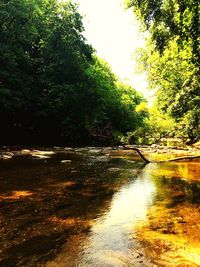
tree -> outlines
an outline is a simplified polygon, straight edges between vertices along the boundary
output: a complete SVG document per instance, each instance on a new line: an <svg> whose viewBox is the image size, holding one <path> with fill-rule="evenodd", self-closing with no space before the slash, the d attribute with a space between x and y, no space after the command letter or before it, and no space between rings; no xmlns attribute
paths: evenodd
<svg viewBox="0 0 200 267"><path fill-rule="evenodd" d="M0 74L0 116L2 125L6 136L13 130L23 140L25 135L29 138L33 135L39 136L46 135L51 131L51 136L61 131L62 117L67 115L66 113L59 117L63 111L70 112L74 97L77 93L76 83L81 83L85 78L85 69L91 60L92 49L86 42L82 34L83 28L80 15L77 11L75 6L69 1L65 3L60 3L55 0L32 0L24 1L12 0L10 1L1 1L0 12L0 43L1 41L0 56L1 67ZM62 109L64 102L67 107L63 110ZM64 97L65 101L61 104ZM54 99L50 98L54 95Z"/></svg>
<svg viewBox="0 0 200 267"><path fill-rule="evenodd" d="M87 71L89 76L92 87L92 91L95 92L94 100L96 96L96 101L94 101L94 107L97 106L93 113L90 112L90 116L91 117L87 116L87 128L92 135L96 136L100 135L106 137L106 133L111 136L107 136L110 139L114 137L118 140L118 136L125 135L128 131L132 131L144 124L145 117L147 116L147 113L136 113L136 106L141 103L145 99L130 86L119 82L117 77L113 74L111 68L106 62L95 57L94 65L93 63Z"/></svg>
<svg viewBox="0 0 200 267"><path fill-rule="evenodd" d="M150 31L150 38L148 47L148 51L141 51L139 61L142 62L143 67L148 73L150 87L156 90L157 100L159 104L161 111L170 115L174 118L178 124L177 128L179 133L184 137L189 137L192 142L196 141L200 136L198 115L200 106L200 96L199 92L200 84L200 56L200 45L199 22L200 7L198 1L173 1L169 0L165 1L135 1L129 0L128 5L133 7L137 15L143 23L144 27Z"/></svg>
<svg viewBox="0 0 200 267"><path fill-rule="evenodd" d="M2 138L0 142L29 143L53 144L57 143L82 144L99 141L94 139L94 135L103 141L101 136L108 138L107 143L112 141L113 132L118 131L124 135L129 129L134 129L143 122L143 116L138 116L135 111L135 107L143 98L137 94L135 90L118 82L107 63L97 58L94 54L93 48L89 45L83 36L83 28L81 15L77 12L77 6L70 1L63 2L55 0L1 0L0 5L0 60L1 64L0 73L0 118Z"/></svg>
<svg viewBox="0 0 200 267"><path fill-rule="evenodd" d="M199 25L200 21L200 5L198 0L193 1L191 0L182 1L174 0L158 0L160 1L152 0L126 0L127 7L133 7L134 11L145 27L150 32L152 40L154 40L157 48L161 53L172 39L176 39L180 47L184 47L184 46L189 44L192 49L192 56L193 62L198 65L200 53L199 39L200 35Z"/></svg>

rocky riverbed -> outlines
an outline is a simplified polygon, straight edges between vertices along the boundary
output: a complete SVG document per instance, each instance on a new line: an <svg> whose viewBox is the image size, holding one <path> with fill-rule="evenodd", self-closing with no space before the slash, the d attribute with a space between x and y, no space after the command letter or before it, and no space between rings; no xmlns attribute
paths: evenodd
<svg viewBox="0 0 200 267"><path fill-rule="evenodd" d="M121 147L96 147L74 148L61 147L41 148L11 148L5 147L1 149L0 170L0 240L0 266L63 267L67 266L72 267L76 266L99 267L110 266L114 267L135 266L200 266L199 250L200 220L199 200L200 196L200 159L188 161L145 164L133 150L126 150ZM141 151L152 160L188 155L199 155L199 150L195 148L181 149L157 147L140 147Z"/></svg>

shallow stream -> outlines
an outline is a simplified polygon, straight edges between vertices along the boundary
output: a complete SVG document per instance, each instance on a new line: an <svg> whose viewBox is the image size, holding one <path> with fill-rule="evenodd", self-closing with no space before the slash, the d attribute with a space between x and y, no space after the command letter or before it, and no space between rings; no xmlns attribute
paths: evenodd
<svg viewBox="0 0 200 267"><path fill-rule="evenodd" d="M132 152L109 148L54 148L50 154L46 150L37 154L41 156L34 156L30 154L16 156L10 159L0 161L0 235L1 239L0 250L0 267L18 266L75 267L149 266L200 266L200 161L161 163L151 163L146 165Z"/></svg>

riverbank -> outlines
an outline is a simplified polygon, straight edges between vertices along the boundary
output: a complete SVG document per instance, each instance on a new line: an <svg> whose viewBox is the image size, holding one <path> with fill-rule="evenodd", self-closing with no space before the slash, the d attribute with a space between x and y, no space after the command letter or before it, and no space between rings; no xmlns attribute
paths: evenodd
<svg viewBox="0 0 200 267"><path fill-rule="evenodd" d="M4 146L0 148L0 159L10 159L16 156L29 156L42 159L49 158L53 155L57 153L65 153L72 150L77 151L85 150L82 148L60 147L32 147L14 147ZM189 156L200 155L200 148L195 146L179 147L170 147L162 146L158 145L144 146L129 145L128 148L137 148L143 153L153 160L169 159L174 157L174 155L179 156ZM92 147L100 150L104 153L105 152L113 154L129 155L134 154L138 154L134 151L132 151L125 149L121 146L116 146L114 147Z"/></svg>

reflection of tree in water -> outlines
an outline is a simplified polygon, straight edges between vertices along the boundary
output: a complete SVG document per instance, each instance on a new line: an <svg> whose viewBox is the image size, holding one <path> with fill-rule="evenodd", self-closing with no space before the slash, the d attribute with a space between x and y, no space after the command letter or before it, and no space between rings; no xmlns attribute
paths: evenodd
<svg viewBox="0 0 200 267"><path fill-rule="evenodd" d="M74 235L81 236L82 243L89 233L94 219L105 210L109 207L113 194L119 188L121 183L125 183L129 178L133 176L128 170L122 178L122 174L124 170L136 168L138 167L129 161L129 163L122 159L109 159L106 155L95 153L91 154L70 152L72 153L59 153L46 160L34 160L28 156L13 158L7 162L1 162L2 166L0 176L3 177L0 181L1 199L2 206L0 223L2 226L1 237L4 243L2 250L1 262L3 266L16 265L22 266L28 264L34 266L38 263L44 262L54 257L66 242ZM61 164L61 160L66 158L72 160L71 164Z"/></svg>
<svg viewBox="0 0 200 267"><path fill-rule="evenodd" d="M135 162L125 159L119 152L105 152L101 149L85 149L73 151L52 155L49 159L35 160L29 157L13 158L9 161L4 163L0 173L0 196L2 204L0 222L3 226L0 234L4 244L2 251L1 265L35 266L55 259L59 260L59 266L66 266L70 257L75 263L77 255L81 255L88 244L99 244L101 238L93 239L94 233L106 239L104 244L110 245L113 252L112 240L109 236L114 228L119 226L119 222L125 226L126 219L130 217L127 223L132 223L131 234L138 223L137 217L146 216L146 211L153 232L165 234L174 234L178 231L182 231L181 227L177 228L177 224L187 230L187 236L192 236L191 231L187 225L191 226L192 221L188 217L185 224L186 210L190 215L193 211L194 218L198 218L195 212L199 194L199 183L192 180L183 180L187 172L183 170L189 166L181 163L167 164L147 164L143 170L143 163L134 158ZM124 237L123 229L119 230L114 243L119 247L118 239L125 240L125 245L129 244L126 229ZM124 243L117 252L106 259L113 260L119 257L124 260ZM105 229L101 231L101 226L110 222L110 218L115 222L107 233ZM64 165L61 160L69 160ZM149 224L143 234L150 229ZM89 246L88 255L92 251ZM108 217L104 218L107 213Z"/></svg>
<svg viewBox="0 0 200 267"><path fill-rule="evenodd" d="M146 256L155 264L162 266L173 266L178 265L183 266L199 266L200 262L200 251L199 246L200 226L198 223L200 220L199 206L200 192L200 182L194 180L190 180L191 177L182 177L183 169L185 174L189 171L184 169L188 169L188 164L180 163L178 164L156 164L148 165L147 169L157 189L152 207L147 211L147 220L138 226L138 237L143 247L144 247ZM197 163L195 170L199 167ZM193 175L190 170L190 175Z"/></svg>
<svg viewBox="0 0 200 267"><path fill-rule="evenodd" d="M158 200L160 200L164 198L166 198L170 199L171 204L169 205L175 205L184 202L198 203L200 199L200 182L190 180L182 179L176 176L174 177L173 171L170 178L169 172L165 177L165 175L159 176L154 177L154 182L156 183L158 190L158 197L157 195Z"/></svg>
<svg viewBox="0 0 200 267"><path fill-rule="evenodd" d="M141 252L141 248L136 239L131 237L134 230L134 226L141 220L145 218L147 209L152 205L152 196L154 193L154 187L151 180L145 172L145 169L133 169L133 162L130 166L128 161L125 163L123 159L110 160L110 162L117 163L117 166L123 165L129 166L129 169L123 169L122 172L116 173L119 168L108 168L108 171L114 171L114 178L111 184L111 177L109 177L109 184L115 187L116 190L109 205L98 214L90 229L90 232L85 239L78 243L76 239L83 238L82 236L72 236L61 254L53 261L48 263L47 266L69 266L134 266L135 264L144 263L146 260ZM115 186L113 182L116 182Z"/></svg>

